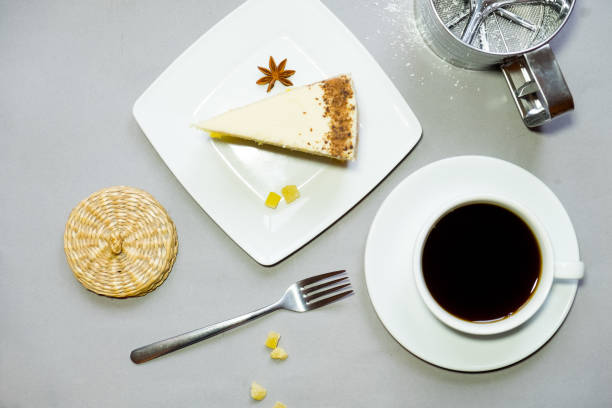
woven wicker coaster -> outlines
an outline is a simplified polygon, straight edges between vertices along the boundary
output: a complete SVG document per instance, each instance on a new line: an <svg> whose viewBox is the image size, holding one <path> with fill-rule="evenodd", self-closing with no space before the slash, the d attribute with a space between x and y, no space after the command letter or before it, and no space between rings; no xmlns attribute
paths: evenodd
<svg viewBox="0 0 612 408"><path fill-rule="evenodd" d="M72 211L68 219L64 235L64 247L68 263L79 281L88 289L100 295L119 298L145 295L162 284L169 274L177 255L178 241L175 226L165 210L150 194L139 189L125 186L116 186L97 191L78 204Z"/></svg>

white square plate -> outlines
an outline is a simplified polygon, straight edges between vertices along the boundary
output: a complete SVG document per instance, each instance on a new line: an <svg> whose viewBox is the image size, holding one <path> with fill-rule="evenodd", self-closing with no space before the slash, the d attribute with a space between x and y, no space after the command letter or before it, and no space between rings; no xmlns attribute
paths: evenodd
<svg viewBox="0 0 612 408"><path fill-rule="evenodd" d="M260 264L269 265L276 263L303 246L344 214L381 181L409 152L421 137L421 126L400 94L373 58L343 24L318 0L250 0L231 13L202 36L169 66L135 103L133 113L143 131L173 173L199 204L232 239ZM283 91L284 87L278 83L269 95L265 87L254 84L261 75L256 66L267 66L270 54L278 62L287 57L287 69L297 70L291 79L296 86L311 83L342 73L352 74L356 92L359 124L356 161L345 164L322 158L249 143L232 143L213 140L206 134L189 126L196 121ZM275 210L265 207L264 201L270 191L279 192L286 184L296 184L302 197L288 205L282 201Z"/></svg>

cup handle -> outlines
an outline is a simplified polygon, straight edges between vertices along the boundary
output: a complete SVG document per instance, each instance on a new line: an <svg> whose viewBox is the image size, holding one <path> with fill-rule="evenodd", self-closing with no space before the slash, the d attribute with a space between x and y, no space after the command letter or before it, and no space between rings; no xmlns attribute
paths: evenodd
<svg viewBox="0 0 612 408"><path fill-rule="evenodd" d="M502 65L501 67L518 109L525 124L530 128L540 126L558 116L574 109L573 98L550 46L547 44L537 49L522 55Z"/></svg>
<svg viewBox="0 0 612 408"><path fill-rule="evenodd" d="M584 264L580 261L574 261L570 262L556 262L554 270L554 278L564 280L578 280L583 278L584 274Z"/></svg>

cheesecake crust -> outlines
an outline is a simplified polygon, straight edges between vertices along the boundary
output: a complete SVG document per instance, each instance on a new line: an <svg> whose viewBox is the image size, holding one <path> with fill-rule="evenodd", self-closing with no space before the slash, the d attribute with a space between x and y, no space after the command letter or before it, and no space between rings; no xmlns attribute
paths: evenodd
<svg viewBox="0 0 612 408"><path fill-rule="evenodd" d="M325 143L331 156L343 160L352 160L354 156L353 130L354 126L353 120L356 107L351 101L354 96L351 80L347 75L342 75L337 77L322 81L320 85L323 90L323 94L324 112L323 117L330 118L330 130L325 136Z"/></svg>

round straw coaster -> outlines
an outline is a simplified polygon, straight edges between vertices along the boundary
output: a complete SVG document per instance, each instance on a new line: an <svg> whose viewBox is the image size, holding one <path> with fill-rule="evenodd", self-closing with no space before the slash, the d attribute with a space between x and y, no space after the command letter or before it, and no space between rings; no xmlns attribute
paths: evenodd
<svg viewBox="0 0 612 408"><path fill-rule="evenodd" d="M145 295L162 284L169 274L177 255L178 241L175 226L165 210L150 194L139 189L125 186L114 186L96 192L78 204L72 211L68 219L64 235L64 247L68 263L79 281L88 289L98 294L112 297L121 298Z"/></svg>

